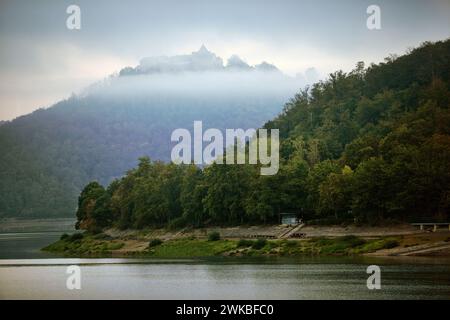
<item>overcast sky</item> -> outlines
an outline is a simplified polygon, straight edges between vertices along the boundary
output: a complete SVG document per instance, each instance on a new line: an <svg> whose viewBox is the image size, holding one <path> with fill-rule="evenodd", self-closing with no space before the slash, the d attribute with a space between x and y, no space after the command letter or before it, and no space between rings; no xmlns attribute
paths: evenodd
<svg viewBox="0 0 450 320"><path fill-rule="evenodd" d="M79 0L75 1L39 0L0 0L0 120L12 119L41 107L45 107L128 65L136 66L141 58L148 56L185 54L197 50L202 44L225 60L234 53L253 65L264 60L274 64L289 76L304 72L308 67L314 67L323 75L339 69L349 71L357 61L378 62L391 53L403 54L409 47L415 47L424 41L442 40L450 37L450 0L316 0L306 1L236 0L123 1ZM66 29L67 7L71 4L77 4L81 9L81 30L70 30ZM366 26L367 8L372 3L381 7L381 30L368 30Z"/></svg>

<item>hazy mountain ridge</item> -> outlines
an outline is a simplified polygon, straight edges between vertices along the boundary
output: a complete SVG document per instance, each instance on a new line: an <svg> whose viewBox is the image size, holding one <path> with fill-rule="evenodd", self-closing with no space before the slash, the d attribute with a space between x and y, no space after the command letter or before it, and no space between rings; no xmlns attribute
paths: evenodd
<svg viewBox="0 0 450 320"><path fill-rule="evenodd" d="M145 74L183 72L195 72L218 71L252 71L275 72L280 72L277 67L264 61L258 65L252 66L248 64L237 55L232 55L224 66L223 59L211 52L210 52L203 44L199 50L186 55L167 56L151 57L143 58L138 66L134 68L130 67L126 67L119 72L120 76L140 75Z"/></svg>

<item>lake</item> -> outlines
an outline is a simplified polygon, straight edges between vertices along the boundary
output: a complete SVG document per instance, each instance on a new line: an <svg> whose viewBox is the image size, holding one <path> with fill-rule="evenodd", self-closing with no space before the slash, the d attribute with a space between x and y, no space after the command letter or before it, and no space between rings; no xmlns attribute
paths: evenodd
<svg viewBox="0 0 450 320"><path fill-rule="evenodd" d="M450 299L450 260L446 258L405 258L339 257L273 258L240 259L236 258L198 259L69 259L41 252L40 248L58 239L62 232L30 232L26 233L0 233L0 299L7 299ZM81 290L67 290L66 285L67 276L66 271L68 265L78 265L81 269ZM367 278L366 267L373 264L381 267L381 290L369 290L366 285Z"/></svg>

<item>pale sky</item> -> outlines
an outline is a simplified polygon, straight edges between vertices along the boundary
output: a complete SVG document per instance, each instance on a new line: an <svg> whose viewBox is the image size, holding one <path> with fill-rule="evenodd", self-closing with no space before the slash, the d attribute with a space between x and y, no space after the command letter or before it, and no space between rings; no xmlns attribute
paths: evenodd
<svg viewBox="0 0 450 320"><path fill-rule="evenodd" d="M0 120L9 120L42 107L47 107L92 83L118 71L125 66L136 66L141 58L148 56L187 54L198 49L203 44L226 61L232 54L237 54L250 64L257 64L264 60L275 65L284 72L292 76L314 66L322 75L341 69L349 72L358 60L368 63L381 61L391 53L401 54L411 47L415 47L424 41L444 40L450 37L450 0L308 0L226 0L222 1L206 0L123 1L85 0L70 1L44 0L0 0ZM67 8L71 3L81 7L81 30L70 30L66 28ZM377 4L381 10L381 30L368 30L366 26L367 6Z"/></svg>

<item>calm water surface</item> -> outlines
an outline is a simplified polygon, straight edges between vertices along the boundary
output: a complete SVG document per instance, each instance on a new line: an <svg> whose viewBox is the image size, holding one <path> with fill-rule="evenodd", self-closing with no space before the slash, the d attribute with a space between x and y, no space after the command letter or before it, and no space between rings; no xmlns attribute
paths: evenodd
<svg viewBox="0 0 450 320"><path fill-rule="evenodd" d="M208 259L204 260L118 259L67 259L40 252L39 249L57 239L61 233L0 234L0 299L199 299L450 299L450 263L449 259L425 258L352 258L344 257L288 259ZM67 290L66 285L66 267L75 264L81 267L82 281L82 290ZM366 286L367 275L365 270L369 264L378 264L381 268L381 290L368 290Z"/></svg>

